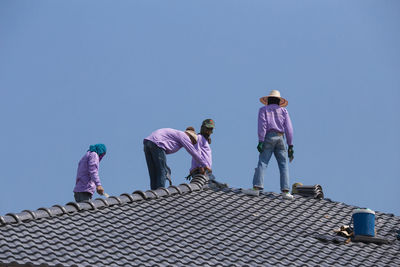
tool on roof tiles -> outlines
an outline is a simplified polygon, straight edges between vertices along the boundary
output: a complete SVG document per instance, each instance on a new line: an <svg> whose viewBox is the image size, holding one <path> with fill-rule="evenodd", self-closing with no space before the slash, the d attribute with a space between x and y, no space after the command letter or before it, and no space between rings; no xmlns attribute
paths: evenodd
<svg viewBox="0 0 400 267"><path fill-rule="evenodd" d="M104 192L103 195L104 196L107 198L111 197L108 195L110 194L108 194Z"/></svg>
<svg viewBox="0 0 400 267"><path fill-rule="evenodd" d="M344 225L340 226L340 228L332 230L336 233L336 234L345 238L346 238L345 242L343 243L348 244L350 242L352 237L354 237L354 230L351 226L352 222L351 220L349 225Z"/></svg>

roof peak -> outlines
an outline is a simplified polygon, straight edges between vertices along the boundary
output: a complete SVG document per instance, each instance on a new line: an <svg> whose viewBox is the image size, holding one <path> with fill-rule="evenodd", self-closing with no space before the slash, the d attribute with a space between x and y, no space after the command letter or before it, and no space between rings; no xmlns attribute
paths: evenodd
<svg viewBox="0 0 400 267"><path fill-rule="evenodd" d="M184 183L177 186L172 185L167 188L160 188L156 190L146 190L148 191L135 190L132 194L124 193L119 196L111 196L105 199L101 198L84 202L68 202L65 206L55 205L49 208L40 208L35 211L25 210L19 213L8 213L4 216L0 216L0 227L11 224L27 222L33 220L44 218L48 218L60 215L69 214L87 210L95 210L101 208L109 207L144 200L153 199L157 199L161 197L188 193L202 190L208 179L203 175L199 174L194 177L190 184Z"/></svg>

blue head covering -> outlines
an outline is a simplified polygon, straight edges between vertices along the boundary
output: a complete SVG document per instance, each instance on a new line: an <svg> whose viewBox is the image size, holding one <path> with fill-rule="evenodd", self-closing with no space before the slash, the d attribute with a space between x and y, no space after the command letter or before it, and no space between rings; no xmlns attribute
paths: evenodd
<svg viewBox="0 0 400 267"><path fill-rule="evenodd" d="M87 151L96 152L99 156L101 155L105 153L106 153L106 146L103 144L96 144L94 145L90 145L89 150Z"/></svg>

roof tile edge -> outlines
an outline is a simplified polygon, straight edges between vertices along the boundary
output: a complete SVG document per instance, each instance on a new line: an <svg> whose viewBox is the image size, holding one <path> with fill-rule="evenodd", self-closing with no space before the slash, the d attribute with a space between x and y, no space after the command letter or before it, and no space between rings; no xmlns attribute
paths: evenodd
<svg viewBox="0 0 400 267"><path fill-rule="evenodd" d="M208 180L204 175L198 175L194 178L195 182L188 184L184 183L177 186L171 186L167 188L160 188L156 190L149 190L145 192L138 190L134 191L132 194L124 193L119 196L121 197L111 196L106 199L98 198L93 201L92 200L85 202L69 202L64 206L58 205L54 205L50 208L40 208L35 211L25 210L19 213L8 213L4 216L0 216L0 227L12 224L22 223L43 218L48 218L60 215L67 215L88 210L95 210L99 208L103 208L131 203L138 201L158 199L159 198L179 194L189 193L202 190Z"/></svg>

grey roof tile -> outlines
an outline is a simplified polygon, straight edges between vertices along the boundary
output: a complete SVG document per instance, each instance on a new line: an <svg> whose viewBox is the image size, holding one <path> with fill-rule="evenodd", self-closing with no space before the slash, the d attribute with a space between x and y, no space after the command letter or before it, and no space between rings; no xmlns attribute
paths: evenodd
<svg viewBox="0 0 400 267"><path fill-rule="evenodd" d="M400 245L398 241L390 245L382 245L358 243L343 244L325 243L315 238L315 234L333 235L333 229L344 224L348 224L354 207L338 202L296 196L294 201L283 201L278 193L264 193L257 197L250 197L242 194L237 190L227 189L219 191L196 188L190 193L187 184L176 187L157 191L161 197L157 198L151 191L122 195L118 198L93 201L91 205L84 203L77 205L70 203L65 206L60 206L33 212L23 212L15 216L2 216L0 222L6 222L0 229L0 267L14 262L19 264L77 266L222 266L334 266L349 265L400 266ZM400 218L392 215L376 212L377 229L380 236L390 238L395 236L394 230L399 228Z"/></svg>

